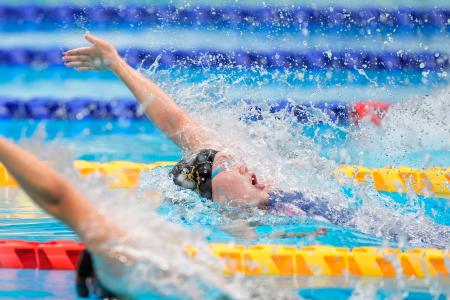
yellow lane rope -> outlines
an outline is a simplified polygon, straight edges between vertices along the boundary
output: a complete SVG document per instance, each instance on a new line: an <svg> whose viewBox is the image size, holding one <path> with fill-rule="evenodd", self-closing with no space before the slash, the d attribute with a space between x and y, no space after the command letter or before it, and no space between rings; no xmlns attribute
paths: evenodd
<svg viewBox="0 0 450 300"><path fill-rule="evenodd" d="M405 166L376 168L372 169L360 166L342 165L335 173L342 180L349 178L357 182L365 182L372 183L375 189L382 191L404 193L413 191L420 195L439 197L447 197L450 193L450 167L435 167L424 170ZM138 186L141 172L150 170L156 167L175 165L175 162L163 161L149 164L126 161L115 161L104 163L81 161L74 161L75 168L84 176L94 173L115 177L114 181L110 184L110 187L117 188L133 188ZM0 187L16 187L17 185L13 178L9 175L4 167L0 163Z"/></svg>
<svg viewBox="0 0 450 300"><path fill-rule="evenodd" d="M372 169L360 166L352 166L344 165L339 167L338 175L342 174L358 182L368 182L373 184L375 189L379 191L405 193L413 191L419 195L432 196L440 197L450 195L450 167L435 167L424 170L405 166L376 168Z"/></svg>
<svg viewBox="0 0 450 300"><path fill-rule="evenodd" d="M442 250L429 248L420 248L404 250L396 248L359 247L353 249L328 246L306 246L299 248L293 246L271 245L257 245L249 246L225 244L209 244L212 253L223 261L225 273L230 274L241 273L247 275L282 275L317 276L321 275L330 276L340 276L348 274L354 276L401 277L413 277L417 278L430 277L448 277L450 269L450 254ZM194 247L189 247L185 250L194 257L197 251Z"/></svg>

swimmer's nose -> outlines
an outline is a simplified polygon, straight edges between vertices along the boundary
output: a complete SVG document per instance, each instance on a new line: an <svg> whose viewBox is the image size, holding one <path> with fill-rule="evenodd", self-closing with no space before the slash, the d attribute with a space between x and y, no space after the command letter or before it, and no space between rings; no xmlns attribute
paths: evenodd
<svg viewBox="0 0 450 300"><path fill-rule="evenodd" d="M243 165L239 167L239 170L240 174L244 174L248 172L248 168L245 166Z"/></svg>

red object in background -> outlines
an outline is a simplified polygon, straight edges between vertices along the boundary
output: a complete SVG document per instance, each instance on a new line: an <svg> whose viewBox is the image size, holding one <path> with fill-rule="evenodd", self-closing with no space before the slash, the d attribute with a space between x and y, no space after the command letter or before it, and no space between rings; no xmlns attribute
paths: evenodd
<svg viewBox="0 0 450 300"><path fill-rule="evenodd" d="M82 252L85 248L83 244L75 241L54 241L43 243L22 241L18 240L7 240L3 241L0 241L0 268L29 269L42 269L65 270L76 270Z"/></svg>
<svg viewBox="0 0 450 300"><path fill-rule="evenodd" d="M383 102L375 101L364 101L356 103L352 106L351 111L351 117L353 124L358 125L360 121L364 119L369 118L372 123L379 126L383 117L391 106L391 104Z"/></svg>
<svg viewBox="0 0 450 300"><path fill-rule="evenodd" d="M82 252L85 248L83 244L78 242L63 240L53 241L39 244L37 248L38 253L37 257L39 265L39 269L73 270L76 269Z"/></svg>

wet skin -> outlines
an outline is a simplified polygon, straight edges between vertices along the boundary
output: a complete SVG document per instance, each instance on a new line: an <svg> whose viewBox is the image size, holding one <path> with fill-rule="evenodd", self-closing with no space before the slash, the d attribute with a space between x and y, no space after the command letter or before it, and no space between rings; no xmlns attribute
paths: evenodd
<svg viewBox="0 0 450 300"><path fill-rule="evenodd" d="M221 166L222 170L212 179L212 188L213 200L218 203L224 205L254 205L259 207L263 207L267 205L269 197L269 192L271 192L272 188L258 181L258 179L255 173L250 172L246 166L241 163L237 163L223 171L223 166L225 162L229 161L232 158L224 152L218 152L215 157L213 165L213 172Z"/></svg>

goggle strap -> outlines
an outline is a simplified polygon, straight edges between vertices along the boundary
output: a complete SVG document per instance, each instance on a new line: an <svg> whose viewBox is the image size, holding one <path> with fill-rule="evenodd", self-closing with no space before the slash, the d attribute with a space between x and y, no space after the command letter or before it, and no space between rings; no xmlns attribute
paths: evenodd
<svg viewBox="0 0 450 300"><path fill-rule="evenodd" d="M215 168L217 169L213 171L211 175L211 180L218 174L222 171L222 167L217 167L219 168Z"/></svg>

